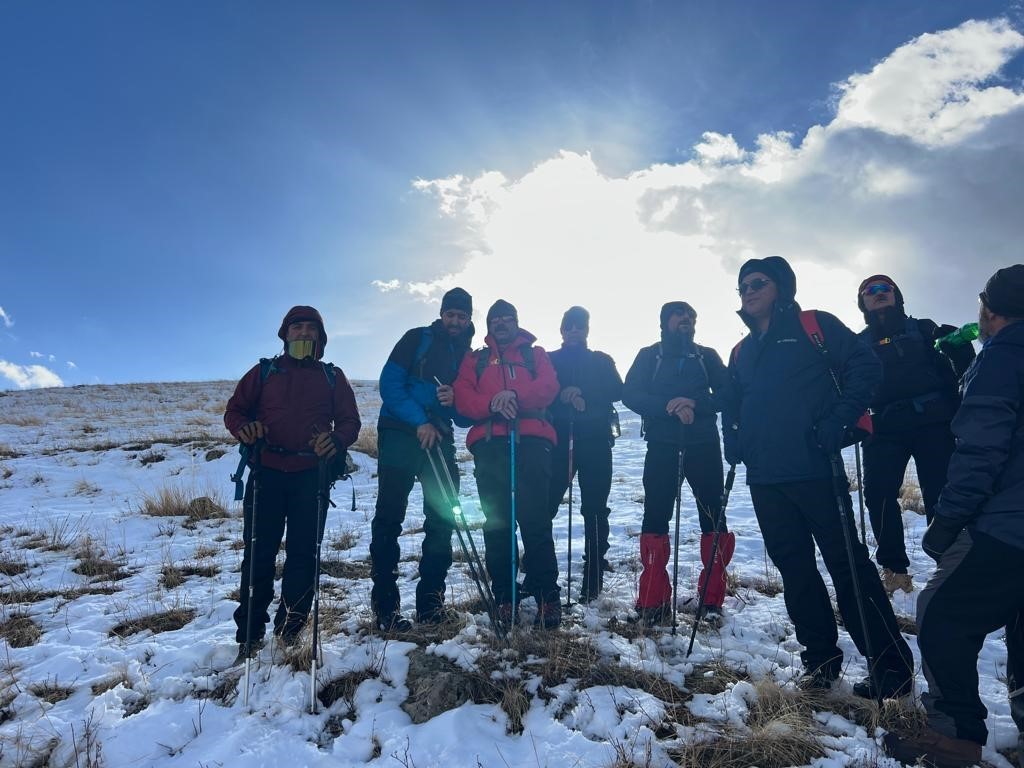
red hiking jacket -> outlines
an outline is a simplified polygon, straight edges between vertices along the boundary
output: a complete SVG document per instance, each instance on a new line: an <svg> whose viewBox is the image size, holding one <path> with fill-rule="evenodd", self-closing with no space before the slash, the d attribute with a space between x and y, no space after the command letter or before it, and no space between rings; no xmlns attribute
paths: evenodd
<svg viewBox="0 0 1024 768"><path fill-rule="evenodd" d="M454 386L456 411L475 422L467 437L467 448L486 436L489 422L491 437L508 436L508 421L490 412L490 401L499 392L507 389L516 391L520 415L518 426L520 435L542 437L555 444L557 440L555 430L549 421L536 417L538 413L547 409L559 392L559 385L554 368L546 352L540 347L533 347L535 374L530 374L524 363L522 348L533 343L537 337L521 329L519 335L501 354L492 336L488 335L485 340L488 347L468 354L463 358ZM477 357L486 354L489 361L477 381Z"/></svg>
<svg viewBox="0 0 1024 768"><path fill-rule="evenodd" d="M341 448L348 448L357 438L361 424L352 388L341 370L335 367L335 384L333 390L321 363L310 360L298 361L285 354L277 357L276 370L261 382L260 364L256 365L243 376L228 402L224 419L225 425L234 436L243 425L255 420L261 421L268 430L266 439L267 449L262 454L263 465L276 470L291 472L316 468L317 458L293 455L298 451L311 452L309 441L315 431L323 431L333 426L333 435ZM290 453L275 452L273 448L279 448Z"/></svg>

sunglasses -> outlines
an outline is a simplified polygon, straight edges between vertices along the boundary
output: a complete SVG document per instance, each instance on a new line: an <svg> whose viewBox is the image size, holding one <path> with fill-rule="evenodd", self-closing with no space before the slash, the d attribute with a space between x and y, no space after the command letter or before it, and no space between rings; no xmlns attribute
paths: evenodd
<svg viewBox="0 0 1024 768"><path fill-rule="evenodd" d="M886 283L873 283L865 288L862 292L862 295L867 296L876 296L874 295L889 293L893 291L893 287Z"/></svg>
<svg viewBox="0 0 1024 768"><path fill-rule="evenodd" d="M769 279L758 278L747 282L743 282L738 285L737 292L740 296L742 296L749 291L751 292L755 292L759 291L773 281Z"/></svg>
<svg viewBox="0 0 1024 768"><path fill-rule="evenodd" d="M588 330L588 326L586 323L579 321L569 321L563 325L561 329L562 331L575 330L573 329L584 330L582 331Z"/></svg>
<svg viewBox="0 0 1024 768"><path fill-rule="evenodd" d="M493 324L497 323L510 324L516 322L517 318L513 315L504 315L500 316L494 316L488 319L488 323Z"/></svg>

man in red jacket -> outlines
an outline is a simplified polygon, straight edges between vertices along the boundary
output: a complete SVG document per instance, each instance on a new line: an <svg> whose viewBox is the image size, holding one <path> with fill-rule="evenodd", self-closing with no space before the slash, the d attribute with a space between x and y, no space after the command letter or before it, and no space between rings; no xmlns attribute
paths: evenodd
<svg viewBox="0 0 1024 768"><path fill-rule="evenodd" d="M242 377L228 403L224 419L227 429L247 446L259 445L258 481L250 473L243 500L245 549L241 569L240 604L234 615L240 660L253 656L262 647L269 607L274 595L275 560L287 525L288 531L281 600L274 621L274 633L286 644L294 642L306 621L313 599L316 544L323 535L324 519L317 524L318 461L344 460L345 451L357 438L361 424L352 389L342 370L321 361L327 337L320 314L313 307L297 306L288 311L277 334L284 343L284 353L254 366ZM248 615L248 596L251 558L253 573L252 615ZM259 482L259 499L254 518L253 495L255 483Z"/></svg>
<svg viewBox="0 0 1024 768"><path fill-rule="evenodd" d="M557 437L546 410L558 394L559 386L555 371L544 349L533 346L535 336L519 328L516 307L501 299L488 310L486 348L465 356L454 385L456 411L476 422L467 435L467 446L474 457L478 491L486 521L484 529L486 563L500 615L507 621L514 622L513 587L517 572L518 544L512 523L513 513L523 539L524 560L529 563L523 593L534 595L539 607L536 623L546 628L558 627L561 617L557 572L548 499L552 449ZM515 473L514 509L511 479L513 468ZM514 453L514 468L509 462Z"/></svg>

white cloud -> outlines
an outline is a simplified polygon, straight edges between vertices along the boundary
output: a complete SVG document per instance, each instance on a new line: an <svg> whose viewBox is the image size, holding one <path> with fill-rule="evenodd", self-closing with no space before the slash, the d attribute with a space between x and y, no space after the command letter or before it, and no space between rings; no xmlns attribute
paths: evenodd
<svg viewBox="0 0 1024 768"><path fill-rule="evenodd" d="M46 356L42 353L35 351L30 351L29 353L30 357L35 358L42 358Z"/></svg>
<svg viewBox="0 0 1024 768"><path fill-rule="evenodd" d="M880 271L891 274L902 286L909 312L947 322L967 322L976 311L976 292L995 268L1019 261L1024 224L1019 214L1019 186L1024 174L1024 96L994 81L1003 66L1024 47L1024 38L1003 21L969 22L956 29L922 36L896 50L867 73L845 80L834 120L811 128L801 139L783 131L761 135L753 148L741 148L732 136L706 132L687 163L654 165L617 178L600 172L590 155L562 151L515 180L494 172L414 182L414 188L437 198L439 213L457 222L466 262L463 270L421 283L387 283L388 289L430 298L455 283L470 291L480 311L501 296L517 305L523 326L537 334L546 346L558 345L558 318L570 304L582 304L592 311L592 344L612 353L625 369L640 345L656 339L659 304L670 299L688 299L700 313L699 338L725 353L745 330L736 317L735 273L744 259L776 253L786 256L797 270L800 302L830 310L857 328L856 288L863 276Z"/></svg>
<svg viewBox="0 0 1024 768"><path fill-rule="evenodd" d="M905 136L929 145L944 145L956 142L981 129L988 119L1024 105L1022 90L990 83L1005 63L1024 47L1024 37L1005 20L969 21L955 29L920 36L897 50L877 64L870 73L853 75L841 85L836 127L871 127L892 135Z"/></svg>
<svg viewBox="0 0 1024 768"><path fill-rule="evenodd" d="M0 359L0 375L11 382L20 389L63 386L63 382L57 374L42 365L34 365L22 366Z"/></svg>
<svg viewBox="0 0 1024 768"><path fill-rule="evenodd" d="M396 290L400 287L400 281L396 279L388 281L374 280L370 283L382 292L387 293Z"/></svg>
<svg viewBox="0 0 1024 768"><path fill-rule="evenodd" d="M14 321L12 317L0 306L0 321L6 328L10 328L14 325Z"/></svg>
<svg viewBox="0 0 1024 768"><path fill-rule="evenodd" d="M73 370L77 368L77 364L72 361L67 361L66 364L68 368Z"/></svg>
<svg viewBox="0 0 1024 768"><path fill-rule="evenodd" d="M56 360L56 356L52 354L48 355L48 361L52 363L57 361Z"/></svg>

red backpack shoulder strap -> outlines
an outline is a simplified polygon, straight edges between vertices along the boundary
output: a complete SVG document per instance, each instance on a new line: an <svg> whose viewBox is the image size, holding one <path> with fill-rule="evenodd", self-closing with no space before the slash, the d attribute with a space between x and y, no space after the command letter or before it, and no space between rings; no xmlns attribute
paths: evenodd
<svg viewBox="0 0 1024 768"><path fill-rule="evenodd" d="M741 347L746 337L740 339L740 341L735 344L731 351L730 356L730 365L734 363L738 356Z"/></svg>
<svg viewBox="0 0 1024 768"><path fill-rule="evenodd" d="M826 349L824 335L817 318L817 314L816 310L804 310L799 313L799 320L807 336L819 351L824 352Z"/></svg>

